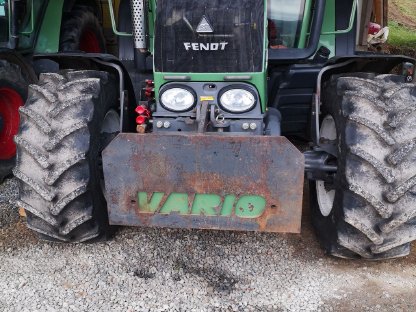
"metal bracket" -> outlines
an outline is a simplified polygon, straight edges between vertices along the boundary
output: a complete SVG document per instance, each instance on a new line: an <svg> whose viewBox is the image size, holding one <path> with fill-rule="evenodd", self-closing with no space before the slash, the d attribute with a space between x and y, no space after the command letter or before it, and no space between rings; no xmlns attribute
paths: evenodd
<svg viewBox="0 0 416 312"><path fill-rule="evenodd" d="M218 128L218 131L222 131L223 127L224 128L230 127L231 123L229 121L225 120L224 116L220 114L216 116L215 115L216 112L218 108L216 104L210 104L210 121L213 127ZM222 116L222 119L218 117Z"/></svg>
<svg viewBox="0 0 416 312"><path fill-rule="evenodd" d="M34 2L35 1L31 0L31 9L30 26L31 26L30 30L26 31L19 32L19 34L28 35L32 34L34 30ZM8 0L8 12L9 32L9 36L12 37L16 35L17 34L13 34L12 28L13 30L12 19L12 7L13 9L12 3L11 5L12 0Z"/></svg>
<svg viewBox="0 0 416 312"><path fill-rule="evenodd" d="M125 118L126 102L126 96L127 96L124 84L124 75L122 67L118 65L111 62L107 62L102 60L94 59L94 61L100 64L102 64L106 66L114 68L117 72L119 76L119 90L120 112L120 132L124 131L123 130L123 126L126 116Z"/></svg>
<svg viewBox="0 0 416 312"><path fill-rule="evenodd" d="M320 111L321 103L322 79L324 74L329 71L333 69L344 67L355 62L354 58L347 61L337 64L324 67L319 73L317 79L317 83L316 92L313 99L312 117L313 127L313 140L314 144L319 146L319 138L320 136L319 129L320 131L319 122Z"/></svg>
<svg viewBox="0 0 416 312"><path fill-rule="evenodd" d="M198 106L197 104L196 120L198 123L198 133L204 133L206 130L208 118L207 119L208 109L208 101L202 101Z"/></svg>
<svg viewBox="0 0 416 312"><path fill-rule="evenodd" d="M318 148L304 152L305 162L305 171L309 180L327 180L331 179L331 175L337 172L337 166L328 163L332 156L325 151L324 151Z"/></svg>
<svg viewBox="0 0 416 312"><path fill-rule="evenodd" d="M112 0L108 0L109 9L111 21L113 31L115 35L122 36L133 36L133 34L131 33L121 32L117 30L115 16L114 11L113 4Z"/></svg>
<svg viewBox="0 0 416 312"><path fill-rule="evenodd" d="M30 30L26 31L18 32L21 34L25 35L29 35L33 33L34 29L34 1L32 0L31 3L31 12L30 23L31 27Z"/></svg>
<svg viewBox="0 0 416 312"><path fill-rule="evenodd" d="M321 35L336 35L349 33L353 28L354 26L355 16L356 18L358 4L359 0L354 0L350 17L349 25L347 29L342 30L338 30L330 32L322 32Z"/></svg>

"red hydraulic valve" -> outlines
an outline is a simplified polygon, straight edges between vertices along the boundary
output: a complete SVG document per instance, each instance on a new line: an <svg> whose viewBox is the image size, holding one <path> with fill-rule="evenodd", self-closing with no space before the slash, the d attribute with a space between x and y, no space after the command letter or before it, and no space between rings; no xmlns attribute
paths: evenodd
<svg viewBox="0 0 416 312"><path fill-rule="evenodd" d="M140 106L137 106L135 110L138 115L139 115L146 116L144 117L150 118L151 114L148 108L147 107L143 105L138 105Z"/></svg>
<svg viewBox="0 0 416 312"><path fill-rule="evenodd" d="M146 86L149 87L153 88L154 86L154 81L150 79L146 79L148 80L145 80Z"/></svg>
<svg viewBox="0 0 416 312"><path fill-rule="evenodd" d="M149 109L144 105L138 105L135 110L135 112L139 115L136 117L137 131L140 133L144 133L146 130L148 121L151 117L151 113Z"/></svg>
<svg viewBox="0 0 416 312"><path fill-rule="evenodd" d="M150 79L148 79L144 81L146 86L144 89L144 93L147 99L148 97L149 101L150 99L154 99L154 81Z"/></svg>

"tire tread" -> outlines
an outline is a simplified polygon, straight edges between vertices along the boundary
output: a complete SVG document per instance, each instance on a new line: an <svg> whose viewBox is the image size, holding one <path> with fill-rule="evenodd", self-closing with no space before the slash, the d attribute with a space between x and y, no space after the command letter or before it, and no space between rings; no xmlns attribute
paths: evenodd
<svg viewBox="0 0 416 312"><path fill-rule="evenodd" d="M339 178L338 192L342 193L334 203L334 211L328 219L316 223L316 228L325 223L332 238L325 238L318 233L328 252L338 257L353 258L380 259L393 258L407 255L410 250L410 243L416 239L416 130L415 122L416 114L416 85L405 83L403 77L395 75L381 75L373 77L349 77L341 76L333 77L326 89L326 101L338 102L340 109L330 108L344 126L340 128L340 147L339 166L343 178Z"/></svg>
<svg viewBox="0 0 416 312"><path fill-rule="evenodd" d="M16 138L18 150L18 161L14 172L21 184L21 190L18 204L28 212L27 224L29 228L39 233L41 237L51 240L66 242L81 242L95 238L101 234L106 227L101 218L97 218L97 214L106 212L96 210L106 208L94 206L94 194L92 190L95 177L91 177L92 171L91 167L94 162L91 147L97 145L97 123L96 116L101 109L101 101L108 98L101 93L109 87L105 85L110 81L106 73L85 70L81 71L66 71L59 74L41 74L39 85L32 85L29 94L29 109L38 114L40 118L50 125L51 131L36 131L39 127L38 120L29 114L22 113L21 131ZM114 88L113 84L110 89Z"/></svg>

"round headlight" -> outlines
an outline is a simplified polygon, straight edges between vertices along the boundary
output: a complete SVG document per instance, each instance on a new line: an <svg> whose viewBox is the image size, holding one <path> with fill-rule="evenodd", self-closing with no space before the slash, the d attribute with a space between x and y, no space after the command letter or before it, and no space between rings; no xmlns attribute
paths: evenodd
<svg viewBox="0 0 416 312"><path fill-rule="evenodd" d="M177 112L187 111L193 106L195 102L195 98L193 94L189 90L182 88L176 87L168 89L162 93L160 99L161 103L166 109Z"/></svg>
<svg viewBox="0 0 416 312"><path fill-rule="evenodd" d="M224 92L220 97L220 103L223 108L228 111L232 113L240 113L245 112L251 110L255 106L256 102L256 98L252 93L247 90L243 89L231 89Z"/></svg>

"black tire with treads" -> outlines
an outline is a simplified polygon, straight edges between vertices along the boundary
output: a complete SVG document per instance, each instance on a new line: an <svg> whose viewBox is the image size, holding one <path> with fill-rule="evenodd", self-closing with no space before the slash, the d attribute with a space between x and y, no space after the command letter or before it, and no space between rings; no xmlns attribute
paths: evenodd
<svg viewBox="0 0 416 312"><path fill-rule="evenodd" d="M20 133L14 138L18 148L17 155L17 165L13 172L20 181L20 195L16 205L26 210L28 227L37 232L45 239L69 242L81 242L100 237L109 230L105 199L101 189L102 168L99 167L101 154L103 147L102 123L107 112L112 109L117 109L117 84L107 73L95 71L67 71L59 74L42 74L38 85L30 85L28 100L24 108L21 108L21 120Z"/></svg>
<svg viewBox="0 0 416 312"><path fill-rule="evenodd" d="M90 31L94 35L98 42L100 50L95 52L100 53L106 53L106 46L105 39L102 28L98 19L92 10L87 6L77 6L69 13L64 13L61 28L59 49L63 52L68 52L81 51L82 49L80 46L82 37L85 31ZM83 51L86 52L93 52L91 51Z"/></svg>
<svg viewBox="0 0 416 312"><path fill-rule="evenodd" d="M404 256L410 253L410 243L416 239L416 85L406 83L404 77L395 75L385 75L358 74L348 77L336 76L324 86L322 115L329 114L334 118L337 130L338 170L334 178L335 199L331 213L327 218L321 214L317 201L315 183L311 182L312 218L319 240L329 254L345 258L362 258L376 260Z"/></svg>

